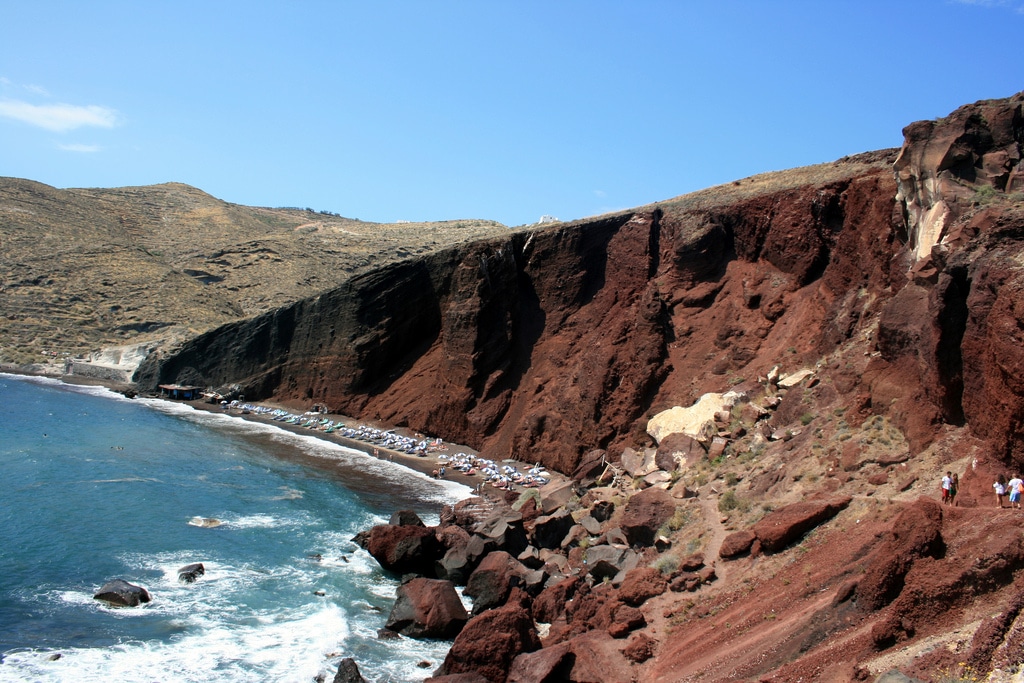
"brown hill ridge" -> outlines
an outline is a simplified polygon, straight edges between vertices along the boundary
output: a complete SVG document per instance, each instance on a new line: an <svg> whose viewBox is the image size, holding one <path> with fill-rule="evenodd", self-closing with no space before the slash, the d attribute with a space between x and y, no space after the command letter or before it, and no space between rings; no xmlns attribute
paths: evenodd
<svg viewBox="0 0 1024 683"><path fill-rule="evenodd" d="M577 222L503 231L354 273L253 315L246 313L149 354L135 376L143 389L168 381L242 385L247 396L300 405L324 401L338 412L390 422L467 443L495 458L513 457L577 475L574 488L515 500L517 510L486 520L456 509L431 546L464 563L469 548L506 548L485 566L505 580L480 583L513 587L466 622L436 680L545 681L842 681L875 679L894 667L925 680L968 680L978 671L1009 681L1024 661L1020 598L1024 564L1020 510L995 507L995 475L1024 469L1024 170L1024 93L963 107L942 120L909 125L903 149L870 153L815 167L759 176L638 209ZM648 421L669 409L733 391L694 432L649 436ZM960 475L957 507L938 504L938 479L947 469Z"/></svg>
<svg viewBox="0 0 1024 683"><path fill-rule="evenodd" d="M496 222L473 220L432 223L376 224L309 210L248 207L225 203L187 185L172 183L148 187L61 190L27 180L0 177L0 306L6 321L0 329L0 361L22 364L41 362L43 350L62 357L84 355L104 347L137 344L166 347L230 322L249 318L328 290L355 274L465 241L506 233L506 229Z"/></svg>

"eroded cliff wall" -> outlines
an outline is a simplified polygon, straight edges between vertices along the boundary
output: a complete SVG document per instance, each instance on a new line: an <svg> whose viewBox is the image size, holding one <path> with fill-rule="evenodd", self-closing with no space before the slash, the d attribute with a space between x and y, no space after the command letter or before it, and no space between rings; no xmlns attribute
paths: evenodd
<svg viewBox="0 0 1024 683"><path fill-rule="evenodd" d="M894 172L895 150L871 153L816 167L760 176L620 214L510 233L358 276L333 291L246 322L229 324L184 346L175 356L151 361L140 376L149 383L177 380L210 384L241 383L248 398L325 402L338 412L386 421L473 445L495 457L515 457L569 472L587 450L650 443L643 429L653 412L690 403L701 394L751 382L774 366L828 368L840 390L867 410L892 415L916 449L927 444L942 424L972 424L992 435L1003 458L1024 462L1020 433L1022 406L1021 216L1014 194L1021 145L1019 97L985 104L928 126L910 126ZM920 218L940 201L945 201L942 228ZM943 183L958 187L955 202Z"/></svg>

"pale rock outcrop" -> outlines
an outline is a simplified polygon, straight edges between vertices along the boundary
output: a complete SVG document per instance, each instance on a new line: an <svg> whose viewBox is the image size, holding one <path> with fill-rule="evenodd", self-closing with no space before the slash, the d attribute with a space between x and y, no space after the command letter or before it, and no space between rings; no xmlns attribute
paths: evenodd
<svg viewBox="0 0 1024 683"><path fill-rule="evenodd" d="M710 438L715 432L715 417L718 412L731 410L741 399L741 394L729 391L723 394L717 393L706 393L693 405L685 408L677 406L657 414L648 422L647 433L659 443L670 434L682 433L697 439Z"/></svg>
<svg viewBox="0 0 1024 683"><path fill-rule="evenodd" d="M905 142L893 166L899 188L895 199L903 204L910 246L916 261L928 258L935 246L942 244L950 237L948 229L974 200L978 189L985 186L1008 193L1021 182L1020 162L1021 152L1017 135L1024 112L1024 95L1018 94L1006 102L982 102L962 107L940 121L918 121L903 128Z"/></svg>

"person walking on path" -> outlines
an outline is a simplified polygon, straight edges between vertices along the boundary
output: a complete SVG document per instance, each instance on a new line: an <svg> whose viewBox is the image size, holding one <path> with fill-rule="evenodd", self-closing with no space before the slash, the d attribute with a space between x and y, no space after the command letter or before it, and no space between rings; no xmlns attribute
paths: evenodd
<svg viewBox="0 0 1024 683"><path fill-rule="evenodd" d="M948 470L941 480L941 493L942 497L941 499L943 504L950 504L950 491L952 480L951 472Z"/></svg>
<svg viewBox="0 0 1024 683"><path fill-rule="evenodd" d="M959 487L959 483L958 474L952 474L952 478L949 490L949 504L952 506L958 506L958 503L956 502L956 498Z"/></svg>
<svg viewBox="0 0 1024 683"><path fill-rule="evenodd" d="M1024 483L1018 474L1014 474L1013 478L1007 483L1007 491L1009 495L1009 502L1011 508L1021 509L1021 494L1024 493Z"/></svg>
<svg viewBox="0 0 1024 683"><path fill-rule="evenodd" d="M1004 507L1004 498L1006 494L1006 480L1004 474L999 474L996 481L993 485L997 499L997 507L1002 508Z"/></svg>

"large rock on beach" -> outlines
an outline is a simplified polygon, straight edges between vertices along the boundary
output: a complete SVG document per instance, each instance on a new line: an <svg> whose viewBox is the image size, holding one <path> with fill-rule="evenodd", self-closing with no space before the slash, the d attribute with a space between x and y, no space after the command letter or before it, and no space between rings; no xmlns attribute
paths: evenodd
<svg viewBox="0 0 1024 683"><path fill-rule="evenodd" d="M626 505L624 513L620 523L621 528L631 546L650 546L654 544L655 538L660 527L671 518L675 511L675 501L668 492L660 488L650 488L631 496Z"/></svg>
<svg viewBox="0 0 1024 683"><path fill-rule="evenodd" d="M520 654L514 661L506 683L535 683L539 681L557 681L569 683L630 683L635 680L630 663L621 651L621 642L612 639L606 632L594 631L536 652Z"/></svg>
<svg viewBox="0 0 1024 683"><path fill-rule="evenodd" d="M387 629L414 638L448 639L460 633L469 617L451 581L422 578L416 578L400 585L397 592L397 598L386 624Z"/></svg>
<svg viewBox="0 0 1024 683"><path fill-rule="evenodd" d="M559 547L569 531L575 523L571 514L564 509L560 509L553 514L540 517L534 522L533 537L533 544L538 548L554 549Z"/></svg>
<svg viewBox="0 0 1024 683"><path fill-rule="evenodd" d="M411 510L398 510L393 512L389 520L389 525L400 526L426 526L417 513Z"/></svg>
<svg viewBox="0 0 1024 683"><path fill-rule="evenodd" d="M372 528L366 540L365 548L385 570L398 574L415 574L423 576L434 576L435 562L440 559L442 548L433 529L420 526L377 525Z"/></svg>
<svg viewBox="0 0 1024 683"><path fill-rule="evenodd" d="M516 591L507 604L472 618L454 641L441 667L434 673L438 676L466 673L476 673L493 683L504 683L513 661L520 653L537 651L541 644L530 612L526 606L530 602L521 591Z"/></svg>
<svg viewBox="0 0 1024 683"><path fill-rule="evenodd" d="M513 587L523 584L529 570L505 551L496 551L486 555L479 565L470 576L466 584L464 594L473 599L473 615L479 614L485 610L499 606L505 602Z"/></svg>
<svg viewBox="0 0 1024 683"><path fill-rule="evenodd" d="M496 548L504 550L513 555L518 555L529 545L521 513L506 506L497 506L475 527L475 534L480 537L486 542L492 542Z"/></svg>
<svg viewBox="0 0 1024 683"><path fill-rule="evenodd" d="M135 607L151 601L151 594L144 588L121 579L115 579L104 584L94 595L94 599L102 601L114 606L129 607Z"/></svg>

